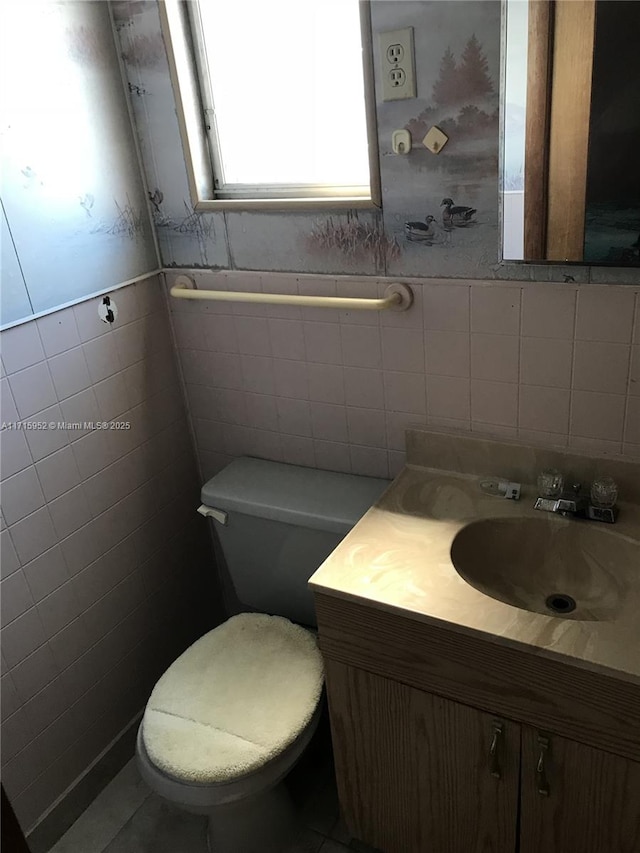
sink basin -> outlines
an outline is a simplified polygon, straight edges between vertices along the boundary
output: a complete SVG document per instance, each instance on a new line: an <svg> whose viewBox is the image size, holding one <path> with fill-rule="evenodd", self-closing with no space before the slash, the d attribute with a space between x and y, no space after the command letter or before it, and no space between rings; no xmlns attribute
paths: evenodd
<svg viewBox="0 0 640 853"><path fill-rule="evenodd" d="M615 621L623 609L634 569L635 576L640 576L640 544L599 525L574 520L522 518L486 519L471 523L457 533L451 547L451 558L456 571L467 583L488 596L524 610L576 620Z"/></svg>

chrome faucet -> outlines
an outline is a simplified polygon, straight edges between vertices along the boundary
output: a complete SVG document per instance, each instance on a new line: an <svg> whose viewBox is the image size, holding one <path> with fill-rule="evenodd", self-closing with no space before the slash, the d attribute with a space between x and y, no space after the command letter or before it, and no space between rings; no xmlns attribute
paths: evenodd
<svg viewBox="0 0 640 853"><path fill-rule="evenodd" d="M543 471L538 478L538 489L539 495L534 504L534 509L550 512L569 518L579 518L610 523L614 523L617 516L617 509L615 502L617 495L617 489L610 479L595 481L589 491L589 495L585 494L580 483L574 483L568 487L564 487L564 479L558 471ZM611 499L605 506L600 499L602 495L602 489L595 488L605 483L609 490L613 488L609 493Z"/></svg>
<svg viewBox="0 0 640 853"><path fill-rule="evenodd" d="M555 513L567 517L585 517L588 504L586 497L581 494L581 484L577 483L571 485L568 489L562 491L558 497L549 497L539 496L536 500L533 508Z"/></svg>

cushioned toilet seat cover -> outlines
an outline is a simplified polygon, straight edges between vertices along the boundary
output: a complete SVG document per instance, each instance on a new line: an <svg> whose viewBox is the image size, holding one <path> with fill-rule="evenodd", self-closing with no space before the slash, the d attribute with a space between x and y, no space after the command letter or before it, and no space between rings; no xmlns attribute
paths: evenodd
<svg viewBox="0 0 640 853"><path fill-rule="evenodd" d="M281 617L258 614L241 614L231 618L199 639L172 664L157 683L149 699L143 719L142 734L147 754L155 765L169 774L184 781L201 783L225 781L256 770L290 745L310 721L318 703L323 685L323 664L315 638L310 632Z"/></svg>

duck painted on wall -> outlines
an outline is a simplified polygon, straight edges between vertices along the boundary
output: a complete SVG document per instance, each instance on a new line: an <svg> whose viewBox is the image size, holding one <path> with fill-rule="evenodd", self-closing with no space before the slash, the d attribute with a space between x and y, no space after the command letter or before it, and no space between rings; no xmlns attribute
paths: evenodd
<svg viewBox="0 0 640 853"><path fill-rule="evenodd" d="M444 198L439 206L444 207L442 215L443 223L444 227L450 230L455 227L459 228L466 227L475 224L476 209L469 206L459 205L455 205L451 198Z"/></svg>
<svg viewBox="0 0 640 853"><path fill-rule="evenodd" d="M430 214L425 217L424 221L414 220L405 222L404 229L404 235L406 240L412 243L419 243L424 245L433 246L450 244L451 236L446 228L440 225L435 216Z"/></svg>
<svg viewBox="0 0 640 853"><path fill-rule="evenodd" d="M445 197L439 205L443 208L442 215L442 227L433 215L427 215L424 221L414 220L405 222L404 233L406 240L413 243L419 243L431 246L451 244L451 232L459 228L467 228L476 224L477 209L467 205L456 205L451 197Z"/></svg>
<svg viewBox="0 0 640 853"><path fill-rule="evenodd" d="M404 227L406 239L412 242L423 242L432 243L435 236L435 229L433 225L435 222L435 217L429 214L423 222L419 221L410 221L406 222Z"/></svg>

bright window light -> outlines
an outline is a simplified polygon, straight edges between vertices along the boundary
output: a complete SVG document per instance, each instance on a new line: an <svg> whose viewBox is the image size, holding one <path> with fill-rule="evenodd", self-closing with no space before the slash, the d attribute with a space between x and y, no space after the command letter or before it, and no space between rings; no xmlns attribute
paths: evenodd
<svg viewBox="0 0 640 853"><path fill-rule="evenodd" d="M201 74L207 76L202 86L213 154L217 193L221 198L250 187L257 188L257 196L278 196L277 188L314 187L351 188L353 195L367 196L371 193L359 5L358 0L251 0L237 3L226 0L204 0L199 4L200 24L194 31L200 38Z"/></svg>

